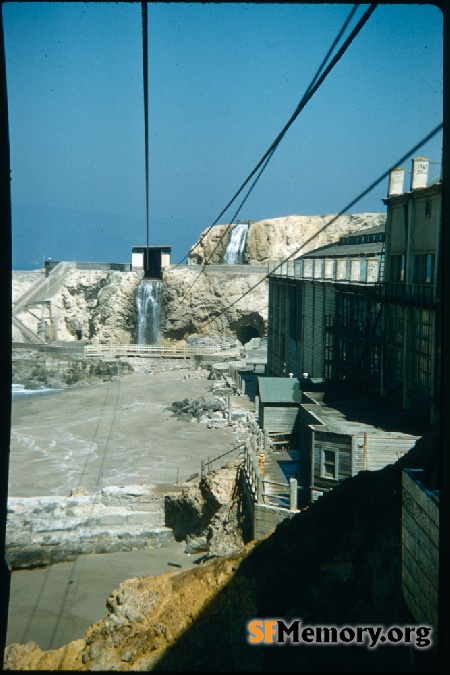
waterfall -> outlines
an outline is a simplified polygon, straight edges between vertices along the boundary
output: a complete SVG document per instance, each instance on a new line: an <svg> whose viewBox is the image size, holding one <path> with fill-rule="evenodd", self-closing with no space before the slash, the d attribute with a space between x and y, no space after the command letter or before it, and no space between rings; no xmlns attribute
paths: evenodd
<svg viewBox="0 0 450 675"><path fill-rule="evenodd" d="M249 221L238 221L236 225L233 228L229 242L225 251L223 262L227 264L243 264L243 254L248 233Z"/></svg>
<svg viewBox="0 0 450 675"><path fill-rule="evenodd" d="M146 279L141 281L137 288L136 301L136 305L138 318L137 329L137 344L142 344L155 345L159 343L160 335L161 303L162 281L150 279Z"/></svg>

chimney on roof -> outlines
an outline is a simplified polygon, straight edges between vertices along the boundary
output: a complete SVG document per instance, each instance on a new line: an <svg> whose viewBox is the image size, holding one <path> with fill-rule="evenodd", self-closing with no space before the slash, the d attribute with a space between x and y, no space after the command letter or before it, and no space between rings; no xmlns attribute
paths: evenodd
<svg viewBox="0 0 450 675"><path fill-rule="evenodd" d="M411 191L417 189L425 188L427 186L429 165L429 158L417 157L412 159Z"/></svg>
<svg viewBox="0 0 450 675"><path fill-rule="evenodd" d="M405 171L402 167L397 167L390 170L389 178L388 197L403 194L404 177Z"/></svg>

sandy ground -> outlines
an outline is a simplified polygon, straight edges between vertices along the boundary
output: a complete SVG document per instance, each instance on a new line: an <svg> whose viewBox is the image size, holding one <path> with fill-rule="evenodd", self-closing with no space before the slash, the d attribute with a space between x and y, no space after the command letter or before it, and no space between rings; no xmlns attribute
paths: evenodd
<svg viewBox="0 0 450 675"><path fill-rule="evenodd" d="M181 483L200 471L201 460L219 455L237 444L232 427L209 429L203 424L177 420L166 408L172 401L187 398L212 397L210 381L188 368L150 375L133 373L114 381L80 387L53 394L21 397L13 400L12 410L9 496L69 495L71 488L84 485L91 493L109 485L151 484L174 484L177 479ZM105 604L108 596L126 578L186 569L194 565L194 557L184 553L184 543L174 543L167 546L126 553L78 556L77 560L38 570L16 571L12 573L7 636L7 643L36 641L42 649L56 648L83 635L89 625L107 615Z"/></svg>
<svg viewBox="0 0 450 675"><path fill-rule="evenodd" d="M199 560L199 556L184 554L185 542L174 542L164 547L121 553L86 555L79 556L74 562L61 563L42 569L16 571L12 573L6 644L34 641L43 649L57 649L72 640L82 638L90 625L108 614L106 603L108 596L127 578L179 572L196 566L195 560Z"/></svg>

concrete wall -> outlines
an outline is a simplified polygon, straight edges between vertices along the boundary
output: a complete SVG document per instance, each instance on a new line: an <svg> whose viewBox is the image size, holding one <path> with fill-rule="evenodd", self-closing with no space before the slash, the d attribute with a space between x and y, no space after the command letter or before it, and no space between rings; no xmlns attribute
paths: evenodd
<svg viewBox="0 0 450 675"><path fill-rule="evenodd" d="M163 545L173 541L173 529L164 526L164 495L153 495L151 489L143 486L105 487L101 493L94 495L81 494L68 497L50 497L8 498L6 545L6 560L12 569L38 567L73 559L77 555L87 553L106 553Z"/></svg>
<svg viewBox="0 0 450 675"><path fill-rule="evenodd" d="M436 646L438 633L439 587L439 492L429 492L420 480L423 472L419 470L405 469L403 473L402 486L402 587L405 601L418 624L433 626L433 641Z"/></svg>
<svg viewBox="0 0 450 675"><path fill-rule="evenodd" d="M80 270L104 270L111 271L109 270L118 271L131 271L132 267L131 263L98 262L86 262L74 261L69 264L74 268ZM46 276L58 265L60 261L46 260L44 263L44 267Z"/></svg>

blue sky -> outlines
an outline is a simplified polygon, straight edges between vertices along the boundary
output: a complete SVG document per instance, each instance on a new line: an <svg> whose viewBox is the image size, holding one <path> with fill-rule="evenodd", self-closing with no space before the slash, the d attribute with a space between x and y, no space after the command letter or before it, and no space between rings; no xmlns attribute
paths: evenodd
<svg viewBox="0 0 450 675"><path fill-rule="evenodd" d="M144 124L141 11L140 3L7 2L3 4L11 153L13 242L13 269L41 268L44 259L130 262L132 245L146 242ZM351 8L352 4L149 3L149 244L173 245L173 263L182 259L206 227L213 223L290 118ZM238 217L255 220L292 215L319 215L338 212L442 121L442 14L434 5L406 4L381 4L287 133ZM387 194L387 179L351 209L351 213L385 210L381 200ZM414 154L440 163L442 138L440 134ZM218 222L231 223L241 196ZM368 6L361 5L349 29L353 27ZM439 173L441 166L432 163L430 175ZM403 165L409 172L410 158Z"/></svg>

